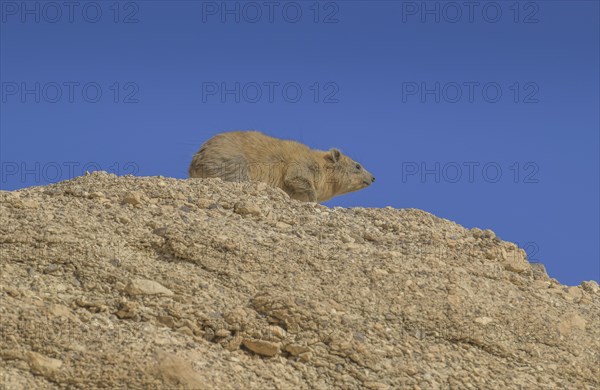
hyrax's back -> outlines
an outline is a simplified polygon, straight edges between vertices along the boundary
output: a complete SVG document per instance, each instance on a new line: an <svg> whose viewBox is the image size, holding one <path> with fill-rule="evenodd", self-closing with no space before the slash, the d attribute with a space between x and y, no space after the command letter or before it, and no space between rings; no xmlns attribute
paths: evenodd
<svg viewBox="0 0 600 390"><path fill-rule="evenodd" d="M310 149L306 146L293 141L282 140L267 136L257 131L236 131L218 134L207 141L193 157L189 170L190 177L201 178L214 178L218 177L226 181L245 181L253 179L265 181L278 187L280 178L276 171L279 166L284 166L286 161L300 157L309 153Z"/></svg>

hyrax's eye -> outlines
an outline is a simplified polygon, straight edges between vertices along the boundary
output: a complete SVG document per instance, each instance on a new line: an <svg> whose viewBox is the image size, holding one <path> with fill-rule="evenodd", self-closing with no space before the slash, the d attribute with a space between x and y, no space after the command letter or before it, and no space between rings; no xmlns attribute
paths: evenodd
<svg viewBox="0 0 600 390"><path fill-rule="evenodd" d="M356 164L355 166L357 170L361 170L362 168L360 164Z"/></svg>

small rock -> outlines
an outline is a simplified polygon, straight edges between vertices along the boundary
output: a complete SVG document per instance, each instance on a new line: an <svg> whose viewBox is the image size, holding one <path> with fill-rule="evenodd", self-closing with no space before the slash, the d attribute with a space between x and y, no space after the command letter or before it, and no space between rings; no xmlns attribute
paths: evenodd
<svg viewBox="0 0 600 390"><path fill-rule="evenodd" d="M479 317L474 320L474 322L475 322L485 326L486 325L494 321L494 319L489 317Z"/></svg>
<svg viewBox="0 0 600 390"><path fill-rule="evenodd" d="M257 216L261 214L261 210L259 206L253 203L245 202L239 202L234 205L234 212L241 215L253 215Z"/></svg>
<svg viewBox="0 0 600 390"><path fill-rule="evenodd" d="M63 305L59 304L53 304L48 307L48 313L54 316L66 318L74 322L79 322L79 320L73 313L71 309Z"/></svg>
<svg viewBox="0 0 600 390"><path fill-rule="evenodd" d="M390 388L390 386L384 383L372 381L368 381L370 382L363 382L363 384L366 389L373 390L386 390Z"/></svg>
<svg viewBox="0 0 600 390"><path fill-rule="evenodd" d="M287 230L291 228L292 227L291 225L284 222L278 221L280 222L276 222L275 227L280 230Z"/></svg>
<svg viewBox="0 0 600 390"><path fill-rule="evenodd" d="M3 195L7 198L4 198L9 201L14 201L20 198L21 194L18 192L4 191L0 190L2 194ZM44 190L44 194L54 195L55 193L50 190L46 190L45 192Z"/></svg>
<svg viewBox="0 0 600 390"><path fill-rule="evenodd" d="M500 253L501 259L503 262L505 268L509 271L520 273L531 269L531 265L526 259L526 255L523 249L522 249L515 246L508 249L501 247Z"/></svg>
<svg viewBox="0 0 600 390"><path fill-rule="evenodd" d="M282 328L278 326L270 326L269 329L272 335L277 338L282 339L286 337L286 331Z"/></svg>
<svg viewBox="0 0 600 390"><path fill-rule="evenodd" d="M171 296L175 293L158 283L151 280L143 279L131 279L125 288L125 292L126 292L130 295L160 295Z"/></svg>
<svg viewBox="0 0 600 390"><path fill-rule="evenodd" d="M29 199L22 199L21 202L21 204L23 208L33 209L37 209L39 206L39 202L35 201L37 200Z"/></svg>
<svg viewBox="0 0 600 390"><path fill-rule="evenodd" d="M118 219L119 222L124 224L128 224L131 223L131 219L129 217L123 216L119 216Z"/></svg>
<svg viewBox="0 0 600 390"><path fill-rule="evenodd" d="M266 191L268 187L267 183L261 182L256 182L256 189L258 192L262 192Z"/></svg>
<svg viewBox="0 0 600 390"><path fill-rule="evenodd" d="M125 204L139 205L142 204L142 195L140 192L136 191L132 191L127 193L123 196L122 201Z"/></svg>
<svg viewBox="0 0 600 390"><path fill-rule="evenodd" d="M57 265L55 264L51 264L47 266L43 271L44 274L50 274L55 272L59 270L61 268Z"/></svg>
<svg viewBox="0 0 600 390"><path fill-rule="evenodd" d="M389 274L386 269L375 268L371 270L370 275L372 279L378 280L383 278Z"/></svg>
<svg viewBox="0 0 600 390"><path fill-rule="evenodd" d="M166 235L168 229L166 228L168 227L162 227L153 230L153 234L157 235L162 237Z"/></svg>
<svg viewBox="0 0 600 390"><path fill-rule="evenodd" d="M136 308L137 306L135 302L131 302L125 301L119 305L119 309L115 314L118 318L122 319L133 318L136 316Z"/></svg>
<svg viewBox="0 0 600 390"><path fill-rule="evenodd" d="M482 232L482 237L490 239L496 238L496 237L495 233L491 230L489 229L487 229Z"/></svg>
<svg viewBox="0 0 600 390"><path fill-rule="evenodd" d="M482 236L483 235L483 231L481 229L477 228L472 228L470 231L473 237L478 238Z"/></svg>
<svg viewBox="0 0 600 390"><path fill-rule="evenodd" d="M167 385L166 388L189 388L193 389L204 388L206 387L206 383L202 375L194 371L190 362L176 356L172 354L160 351L156 355L157 364L156 367L157 373L162 376Z"/></svg>
<svg viewBox="0 0 600 390"><path fill-rule="evenodd" d="M351 250L356 250L361 248L362 246L360 244L354 243L348 243L344 245L345 248Z"/></svg>
<svg viewBox="0 0 600 390"><path fill-rule="evenodd" d="M189 304L193 302L193 301L192 297L183 295L175 295L171 297L176 302Z"/></svg>
<svg viewBox="0 0 600 390"><path fill-rule="evenodd" d="M280 349L280 343L276 343L262 340L250 339L245 339L241 342L244 346L253 352L260 355L270 357L277 355Z"/></svg>
<svg viewBox="0 0 600 390"><path fill-rule="evenodd" d="M355 340L362 343L365 342L366 338L364 334L360 332L355 332L353 335L354 340Z"/></svg>
<svg viewBox="0 0 600 390"><path fill-rule="evenodd" d="M170 316L157 316L156 318L159 323L166 326L170 328L174 328L176 324L174 319Z"/></svg>
<svg viewBox="0 0 600 390"><path fill-rule="evenodd" d="M196 203L197 207L201 208L202 209L206 209L210 207L213 202L209 199L204 198L201 198L197 199L195 203Z"/></svg>
<svg viewBox="0 0 600 390"><path fill-rule="evenodd" d="M371 242L379 242L381 239L381 237L375 233L371 232L365 232L363 236L364 239Z"/></svg>
<svg viewBox="0 0 600 390"><path fill-rule="evenodd" d="M9 295L13 297L17 297L21 296L21 294L19 290L15 288L13 288L9 286L5 286L4 289L5 292Z"/></svg>
<svg viewBox="0 0 600 390"><path fill-rule="evenodd" d="M104 193L103 193L99 191L95 191L95 192L90 193L89 197L90 199L103 198L105 197Z"/></svg>
<svg viewBox="0 0 600 390"><path fill-rule="evenodd" d="M219 329L215 332L215 336L218 337L227 337L230 335L230 331L226 329L222 328L220 329Z"/></svg>
<svg viewBox="0 0 600 390"><path fill-rule="evenodd" d="M224 320L229 324L235 326L242 326L248 323L249 319L249 315L244 309L243 307L237 307L227 312L223 316Z"/></svg>
<svg viewBox="0 0 600 390"><path fill-rule="evenodd" d="M353 238L346 234L342 234L340 237L341 241L344 243L353 243L355 240Z"/></svg>
<svg viewBox="0 0 600 390"><path fill-rule="evenodd" d="M581 317L576 313L572 312L568 313L561 317L561 321L558 328L561 335L565 336L570 334L575 330L584 330L586 326L586 320Z"/></svg>
<svg viewBox="0 0 600 390"><path fill-rule="evenodd" d="M566 300L578 302L579 301L583 298L583 293L582 289L578 286L572 286L567 289L567 290L564 295Z"/></svg>
<svg viewBox="0 0 600 390"><path fill-rule="evenodd" d="M178 327L177 331L183 334L190 336L194 336L193 332L190 328L186 326L183 326L179 328Z"/></svg>
<svg viewBox="0 0 600 390"><path fill-rule="evenodd" d="M221 201L219 205L224 209L226 209L228 210L233 208L235 206L228 202Z"/></svg>
<svg viewBox="0 0 600 390"><path fill-rule="evenodd" d="M535 280L532 285L535 289L547 289L550 287L551 283L551 282L544 280Z"/></svg>
<svg viewBox="0 0 600 390"><path fill-rule="evenodd" d="M93 313L98 313L107 311L108 307L105 305L99 302L95 302L89 301L83 298L79 298L74 301L78 306L85 308L89 311Z"/></svg>
<svg viewBox="0 0 600 390"><path fill-rule="evenodd" d="M600 287L596 281L592 280L588 281L581 282L581 286L586 292L594 294L598 294L600 291Z"/></svg>
<svg viewBox="0 0 600 390"><path fill-rule="evenodd" d="M27 354L28 362L30 366L32 371L38 374L48 377L52 377L61 367L63 363L61 360L56 359L47 357L38 353L32 351Z"/></svg>
<svg viewBox="0 0 600 390"><path fill-rule="evenodd" d="M163 214L171 213L174 209L174 206L170 205L171 204L165 204L167 205L162 205L161 204L160 209Z"/></svg>
<svg viewBox="0 0 600 390"><path fill-rule="evenodd" d="M291 354L293 356L297 356L303 353L310 352L310 348L296 344L290 344L285 347L285 350Z"/></svg>
<svg viewBox="0 0 600 390"><path fill-rule="evenodd" d="M185 204L179 208L180 211L185 212L187 213L192 211L194 207L189 204Z"/></svg>
<svg viewBox="0 0 600 390"><path fill-rule="evenodd" d="M227 349L229 351L235 351L239 349L241 344L241 338L236 336L237 337L234 337L225 344L225 349Z"/></svg>
<svg viewBox="0 0 600 390"><path fill-rule="evenodd" d="M549 278L545 265L542 263L537 262L535 263L530 263L533 274L534 279L539 280L548 280Z"/></svg>
<svg viewBox="0 0 600 390"><path fill-rule="evenodd" d="M312 352L305 352L298 355L298 358L304 362L309 362L312 358L313 355Z"/></svg>
<svg viewBox="0 0 600 390"><path fill-rule="evenodd" d="M18 350L14 349L3 349L2 352L2 359L5 360L22 360L23 358L23 353Z"/></svg>

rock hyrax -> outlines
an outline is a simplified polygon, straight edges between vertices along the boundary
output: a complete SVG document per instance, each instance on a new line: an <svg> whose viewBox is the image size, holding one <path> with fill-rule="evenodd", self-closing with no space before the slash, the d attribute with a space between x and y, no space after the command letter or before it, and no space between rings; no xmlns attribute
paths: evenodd
<svg viewBox="0 0 600 390"><path fill-rule="evenodd" d="M334 148L328 151L314 150L298 142L274 138L255 131L236 131L218 134L207 141L193 157L189 169L189 175L193 178L220 178L226 181L245 181L252 180L261 181L284 190L291 198L303 201L322 202L335 196L359 190L368 186L375 180L374 176L366 170L358 163Z"/></svg>

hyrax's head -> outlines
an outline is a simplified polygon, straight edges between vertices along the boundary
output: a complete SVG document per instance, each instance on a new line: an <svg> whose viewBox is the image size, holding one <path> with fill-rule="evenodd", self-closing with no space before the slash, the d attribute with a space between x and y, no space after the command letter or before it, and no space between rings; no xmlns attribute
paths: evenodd
<svg viewBox="0 0 600 390"><path fill-rule="evenodd" d="M375 177L369 172L359 163L344 155L339 150L334 148L325 153L325 157L327 168L327 180L335 190L336 194L343 194L359 190L368 186L375 181Z"/></svg>

